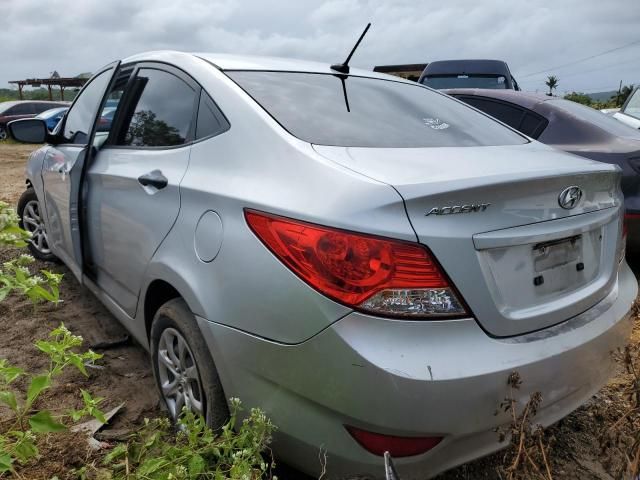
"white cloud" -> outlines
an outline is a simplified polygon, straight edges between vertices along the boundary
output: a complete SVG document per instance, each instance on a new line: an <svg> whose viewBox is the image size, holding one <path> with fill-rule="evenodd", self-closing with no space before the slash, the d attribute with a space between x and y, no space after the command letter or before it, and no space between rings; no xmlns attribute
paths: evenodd
<svg viewBox="0 0 640 480"><path fill-rule="evenodd" d="M0 36L0 87L5 87L8 80L47 75L55 69L65 76L93 70L104 64L140 51L167 48L191 51L209 51L289 56L335 62L343 59L368 21L374 24L353 60L353 65L369 68L377 64L402 63L420 63L443 58L501 58L509 63L515 76L529 89L543 88L545 74L524 78L526 74L565 63L640 39L640 7L636 0L618 0L614 9L610 3L592 0L539 1L455 0L440 2L413 0L330 0L323 2L304 0L47 0L0 0L0 9L4 14ZM551 72L560 78L559 91L614 88L621 79L626 83L640 83L640 44L593 60Z"/></svg>

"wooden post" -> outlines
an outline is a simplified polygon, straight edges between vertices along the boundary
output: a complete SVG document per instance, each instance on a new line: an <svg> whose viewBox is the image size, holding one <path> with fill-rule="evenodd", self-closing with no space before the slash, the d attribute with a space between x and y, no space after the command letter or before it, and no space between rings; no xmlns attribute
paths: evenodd
<svg viewBox="0 0 640 480"><path fill-rule="evenodd" d="M61 101L64 101L64 87L61 83L60 85L60 89Z"/></svg>
<svg viewBox="0 0 640 480"><path fill-rule="evenodd" d="M23 87L22 83L18 83L19 93L20 100L23 100Z"/></svg>
<svg viewBox="0 0 640 480"><path fill-rule="evenodd" d="M52 89L50 83L48 86L47 84L48 92L48 96L50 101L53 100L52 93Z"/></svg>

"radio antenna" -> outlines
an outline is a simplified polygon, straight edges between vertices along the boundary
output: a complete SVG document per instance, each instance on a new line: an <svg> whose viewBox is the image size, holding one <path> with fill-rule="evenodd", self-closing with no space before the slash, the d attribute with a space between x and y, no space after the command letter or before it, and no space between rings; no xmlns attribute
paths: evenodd
<svg viewBox="0 0 640 480"><path fill-rule="evenodd" d="M368 23L358 40L351 51L346 59L343 63L331 65L331 69L344 74L348 74L350 70L349 63L352 56L358 47L371 25L371 23Z"/></svg>

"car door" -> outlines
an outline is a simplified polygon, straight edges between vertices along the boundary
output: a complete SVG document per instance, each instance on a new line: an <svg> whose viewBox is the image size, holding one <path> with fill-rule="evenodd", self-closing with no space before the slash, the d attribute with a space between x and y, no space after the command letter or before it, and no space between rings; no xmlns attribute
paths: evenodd
<svg viewBox="0 0 640 480"><path fill-rule="evenodd" d="M162 64L145 63L136 65L112 121L101 125L99 134L108 136L88 168L86 177L87 207L87 238L90 261L88 266L96 284L116 302L130 316L134 315L143 274L154 253L171 228L178 214L180 206L179 184L188 166L191 144L194 135L200 87L181 71ZM110 101L119 95L112 92L108 97Z"/></svg>
<svg viewBox="0 0 640 480"><path fill-rule="evenodd" d="M80 184L82 179L85 161L92 152L89 148L98 111L104 96L118 67L118 62L106 67L93 77L84 87L75 100L64 120L64 124L60 130L57 143L48 147L44 158L42 174L48 238L52 252L66 264L78 279L82 282L82 258L79 207Z"/></svg>

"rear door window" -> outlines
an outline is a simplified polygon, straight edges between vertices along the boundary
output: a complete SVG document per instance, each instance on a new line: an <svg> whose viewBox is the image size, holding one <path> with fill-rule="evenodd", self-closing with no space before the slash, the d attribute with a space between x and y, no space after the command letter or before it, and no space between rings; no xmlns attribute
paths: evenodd
<svg viewBox="0 0 640 480"><path fill-rule="evenodd" d="M227 120L215 103L204 90L202 89L199 104L195 139L196 137L197 140L218 135L228 130L230 126Z"/></svg>
<svg viewBox="0 0 640 480"><path fill-rule="evenodd" d="M197 98L197 91L177 76L163 70L152 68L141 68L137 73L130 87L131 95L130 107L123 124L123 129L117 144L126 146L147 147L168 147L181 145L193 140L194 115Z"/></svg>
<svg viewBox="0 0 640 480"><path fill-rule="evenodd" d="M254 71L227 71L226 73L291 134L312 144L363 147L428 147L501 145L526 143L526 139L489 118L446 96L414 83L364 77L313 73Z"/></svg>
<svg viewBox="0 0 640 480"><path fill-rule="evenodd" d="M21 103L15 105L8 110L4 115L25 115L34 114L35 112L34 108L32 103Z"/></svg>

